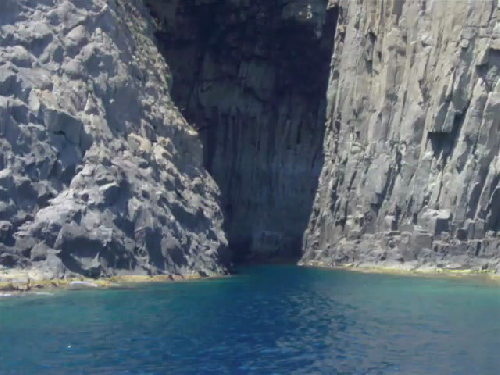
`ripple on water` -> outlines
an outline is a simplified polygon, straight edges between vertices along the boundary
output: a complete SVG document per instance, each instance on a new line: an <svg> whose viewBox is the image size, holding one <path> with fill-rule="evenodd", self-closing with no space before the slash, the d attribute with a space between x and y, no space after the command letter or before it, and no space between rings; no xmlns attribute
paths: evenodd
<svg viewBox="0 0 500 375"><path fill-rule="evenodd" d="M249 268L239 277L193 283L146 285L130 290L119 290L66 292L52 296L27 296L21 299L4 299L0 304L0 360L3 374L283 374L449 374L496 374L500 365L497 350L500 346L500 289L464 280L423 279L280 266Z"/></svg>

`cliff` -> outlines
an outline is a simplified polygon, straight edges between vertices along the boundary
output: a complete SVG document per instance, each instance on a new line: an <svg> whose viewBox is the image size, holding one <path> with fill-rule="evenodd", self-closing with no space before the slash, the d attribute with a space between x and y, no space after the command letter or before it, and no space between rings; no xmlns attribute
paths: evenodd
<svg viewBox="0 0 500 375"><path fill-rule="evenodd" d="M225 273L227 242L222 227L223 217L219 205L219 189L202 166L203 153L197 132L189 125L174 105L169 94L170 72L154 41L154 22L144 4L140 0L114 1L96 0L74 1L52 0L36 1L2 0L0 22L0 264L6 267L27 268L37 277L47 278L77 275L100 277L122 274L141 274L211 275Z"/></svg>
<svg viewBox="0 0 500 375"><path fill-rule="evenodd" d="M334 266L343 264L366 265L387 265L408 268L470 268L479 270L500 271L500 184L499 134L500 118L500 28L497 22L500 11L496 1L357 1L330 1L329 6L339 7L340 14L328 90L328 111L324 149L326 155L312 214L304 239L302 264Z"/></svg>
<svg viewBox="0 0 500 375"><path fill-rule="evenodd" d="M159 20L158 41L173 74L173 97L189 121L199 129L205 150L205 166L220 187L229 243L235 260L255 259L259 261L274 257L295 258L300 257L303 232L307 225L323 161L322 151L325 127L326 92L338 11L335 7L327 11L327 0L304 1L300 0L212 1L188 0L182 1L148 0L152 13Z"/></svg>
<svg viewBox="0 0 500 375"><path fill-rule="evenodd" d="M128 274L214 275L226 272L231 257L235 260L299 259L301 264L328 266L346 265L396 267L406 269L467 269L500 272L500 133L500 32L497 1L365 0L147 0L35 1L4 0L0 19L0 264L6 267L24 267L50 278L77 275L98 277Z"/></svg>

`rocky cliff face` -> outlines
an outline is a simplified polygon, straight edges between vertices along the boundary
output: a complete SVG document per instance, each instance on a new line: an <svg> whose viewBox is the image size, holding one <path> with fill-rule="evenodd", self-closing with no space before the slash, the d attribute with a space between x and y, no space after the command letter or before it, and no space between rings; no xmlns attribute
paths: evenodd
<svg viewBox="0 0 500 375"><path fill-rule="evenodd" d="M305 236L303 264L339 265L349 263L359 265L397 265L410 268L421 267L466 268L500 270L500 160L499 156L500 96L500 10L496 1L441 1L423 0L361 1L330 1L330 6L340 7L340 15L328 92L328 117L324 147L326 156L310 222Z"/></svg>
<svg viewBox="0 0 500 375"><path fill-rule="evenodd" d="M154 43L152 18L141 1L66 0L2 0L0 19L0 265L32 267L47 278L75 274L94 277L128 273L141 274L215 274L224 272L226 241L222 228L222 213L218 204L219 190L202 165L202 148L195 130L189 126L170 99L169 90L170 72Z"/></svg>
<svg viewBox="0 0 500 375"><path fill-rule="evenodd" d="M33 267L50 277L79 274L96 277L124 273L215 274L224 272L228 257L222 214L234 258L302 257L301 265L383 265L407 268L467 268L500 271L500 85L500 26L496 26L500 10L497 1L367 0L252 0L72 0L3 0L0 19L0 265ZM222 209L218 206L219 191L208 170L222 191Z"/></svg>
<svg viewBox="0 0 500 375"><path fill-rule="evenodd" d="M189 0L183 1L149 0L148 3L162 27L157 35L173 74L173 96L189 120L200 129L205 148L205 165L221 188L229 242L236 258L294 257L300 254L302 238L310 213L323 161L323 146L327 86L338 8L327 9L327 0L291 1L242 1L234 0L212 1Z"/></svg>

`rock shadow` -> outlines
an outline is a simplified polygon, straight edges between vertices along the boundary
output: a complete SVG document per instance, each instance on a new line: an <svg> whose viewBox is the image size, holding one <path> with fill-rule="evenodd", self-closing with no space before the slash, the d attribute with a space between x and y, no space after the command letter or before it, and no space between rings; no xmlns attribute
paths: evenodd
<svg viewBox="0 0 500 375"><path fill-rule="evenodd" d="M308 224L324 159L323 148L326 118L326 95L329 79L339 8L328 8L325 0L323 12L306 17L301 2L257 0L245 6L226 0L201 3L195 0L187 0L175 5L161 0L149 0L148 6L160 26L156 34L158 44L172 72L172 97L190 123L196 127L203 141L205 166L221 188L226 229L234 262L263 261L275 258L296 259L300 257L303 234Z"/></svg>

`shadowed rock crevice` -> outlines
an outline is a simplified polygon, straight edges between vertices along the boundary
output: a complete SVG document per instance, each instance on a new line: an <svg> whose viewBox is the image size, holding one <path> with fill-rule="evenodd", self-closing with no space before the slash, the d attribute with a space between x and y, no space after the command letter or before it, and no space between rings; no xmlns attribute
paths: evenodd
<svg viewBox="0 0 500 375"><path fill-rule="evenodd" d="M245 3L232 0L202 2L190 0L177 3L164 0L149 0L148 4L159 25L156 37L173 74L173 98L186 117L200 132L204 145L204 164L221 188L226 228L234 260L264 260L270 258L292 258L300 256L302 236L308 222L320 172L324 162L323 151L326 111L326 94L339 8L327 8L327 1L274 1L262 0Z"/></svg>

